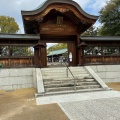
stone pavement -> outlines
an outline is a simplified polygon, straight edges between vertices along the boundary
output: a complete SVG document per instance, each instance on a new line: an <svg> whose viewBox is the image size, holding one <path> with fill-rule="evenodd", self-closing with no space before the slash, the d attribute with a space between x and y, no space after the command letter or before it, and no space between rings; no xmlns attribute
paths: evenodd
<svg viewBox="0 0 120 120"><path fill-rule="evenodd" d="M56 95L46 96L41 96L36 98L36 101L37 105L45 104L58 103L68 102L77 101L82 101L87 100L98 99L107 98L120 97L120 92L111 90L107 91L104 91L90 92L77 93L69 94Z"/></svg>
<svg viewBox="0 0 120 120"><path fill-rule="evenodd" d="M92 100L79 101L63 103L60 103L60 107L62 107L62 109L66 114L69 118L71 120L120 120L120 97L116 98L111 98Z"/></svg>
<svg viewBox="0 0 120 120"><path fill-rule="evenodd" d="M109 91L104 91L92 92L82 93L68 94L52 96L45 96L36 98L36 101L38 105L45 104L58 103L61 108L68 117L71 120L120 120L120 92L111 90Z"/></svg>

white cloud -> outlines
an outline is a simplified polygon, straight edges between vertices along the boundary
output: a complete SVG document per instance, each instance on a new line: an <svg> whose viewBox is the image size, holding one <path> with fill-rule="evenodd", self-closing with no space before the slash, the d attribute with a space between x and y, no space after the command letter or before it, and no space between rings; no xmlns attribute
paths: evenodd
<svg viewBox="0 0 120 120"><path fill-rule="evenodd" d="M83 9L86 7L90 0L72 0L78 3Z"/></svg>
<svg viewBox="0 0 120 120"><path fill-rule="evenodd" d="M106 1L109 1L107 0L102 0L102 3L101 0L95 0L91 6L91 8L98 9L99 9L106 5Z"/></svg>
<svg viewBox="0 0 120 120"><path fill-rule="evenodd" d="M110 1L108 0L73 0L76 1L84 10L85 11L89 14L95 15L99 15L99 12L102 7L105 6L106 2L106 1Z"/></svg>
<svg viewBox="0 0 120 120"><path fill-rule="evenodd" d="M10 16L11 17L15 18L16 22L18 23L21 30L20 30L21 32L19 33L24 33L23 26L22 18L21 14L21 10L30 10L34 9L39 6L42 2L41 0L21 0L17 1L19 0L14 0L8 1L10 0L3 0L5 1L0 0L0 15ZM7 4L8 3L10 4Z"/></svg>
<svg viewBox="0 0 120 120"><path fill-rule="evenodd" d="M0 15L4 15L14 17L17 23L18 23L21 30L20 29L20 33L24 33L23 26L22 18L21 14L21 10L32 10L38 7L41 3L45 1L46 0L10 0L12 1L8 0L0 0ZM73 0L76 2L81 6L81 8L90 14L98 14L99 9L105 5L105 2L108 0Z"/></svg>
<svg viewBox="0 0 120 120"><path fill-rule="evenodd" d="M90 6L89 4L89 8L93 9L97 11L99 11L102 7L106 5L106 2L109 0L102 0L102 3L101 0L92 0Z"/></svg>

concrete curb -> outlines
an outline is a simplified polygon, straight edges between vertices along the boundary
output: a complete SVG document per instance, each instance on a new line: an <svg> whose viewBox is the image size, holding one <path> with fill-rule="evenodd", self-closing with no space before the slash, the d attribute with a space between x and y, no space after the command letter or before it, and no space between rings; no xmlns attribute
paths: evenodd
<svg viewBox="0 0 120 120"><path fill-rule="evenodd" d="M37 86L37 93L44 93L45 92L44 88L43 79L42 75L41 70L40 68L36 68L36 72Z"/></svg>
<svg viewBox="0 0 120 120"><path fill-rule="evenodd" d="M62 106L60 103L57 103L64 113L65 113L69 120L74 120L69 114Z"/></svg>
<svg viewBox="0 0 120 120"><path fill-rule="evenodd" d="M103 88L106 90L110 90L110 89L102 80L89 66L85 66L85 68L91 75L102 87Z"/></svg>

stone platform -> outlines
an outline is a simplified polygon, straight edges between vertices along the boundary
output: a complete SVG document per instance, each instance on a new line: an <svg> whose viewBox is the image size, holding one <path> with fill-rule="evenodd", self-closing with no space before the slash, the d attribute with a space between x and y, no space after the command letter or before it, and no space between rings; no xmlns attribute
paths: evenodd
<svg viewBox="0 0 120 120"><path fill-rule="evenodd" d="M71 120L120 120L120 92L111 90L107 91L102 91L82 93L68 94L52 96L45 96L36 98L37 105L49 104L54 103L58 103L61 108L68 117Z"/></svg>
<svg viewBox="0 0 120 120"><path fill-rule="evenodd" d="M120 97L117 97L113 98L105 98L93 100L78 101L63 103L60 104L60 106L62 109L66 114L70 120L120 120Z"/></svg>

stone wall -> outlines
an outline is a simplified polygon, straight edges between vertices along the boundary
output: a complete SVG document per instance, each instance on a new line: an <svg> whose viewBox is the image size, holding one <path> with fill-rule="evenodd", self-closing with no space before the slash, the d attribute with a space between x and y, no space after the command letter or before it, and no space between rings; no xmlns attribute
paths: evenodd
<svg viewBox="0 0 120 120"><path fill-rule="evenodd" d="M19 68L15 69L1 69L0 72L0 90L13 90L23 88L29 88L34 87L34 82L35 82L33 77L34 77L33 72L35 68Z"/></svg>
<svg viewBox="0 0 120 120"><path fill-rule="evenodd" d="M120 82L120 65L98 65L96 66L90 66L93 71L106 83L113 82Z"/></svg>
<svg viewBox="0 0 120 120"><path fill-rule="evenodd" d="M29 88L33 87L37 88L36 73L36 69L34 68L20 68L16 69L1 69L0 72L0 90L12 90L24 88ZM89 66L103 81L107 83L110 82L120 82L120 65L98 65L96 66Z"/></svg>

